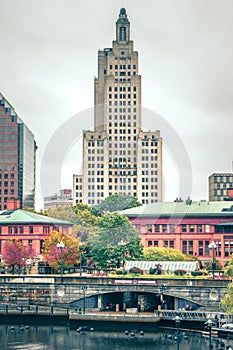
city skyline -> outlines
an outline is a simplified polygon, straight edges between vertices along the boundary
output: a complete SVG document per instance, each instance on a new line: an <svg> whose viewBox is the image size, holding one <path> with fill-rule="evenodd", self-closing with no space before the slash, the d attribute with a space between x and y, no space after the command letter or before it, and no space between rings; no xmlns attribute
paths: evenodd
<svg viewBox="0 0 233 350"><path fill-rule="evenodd" d="M142 106L151 110L164 118L175 130L181 139L189 156L193 173L193 185L192 198L197 199L208 199L208 176L214 172L232 172L232 151L233 142L231 136L233 106L232 102L233 80L231 33L233 33L232 15L233 5L229 0L221 4L215 1L192 1L175 4L170 1L148 1L146 7L138 1L116 2L98 1L98 3L70 1L68 7L65 1L51 1L31 4L26 0L23 5L13 1L7 4L2 1L1 24L3 49L0 59L2 69L0 89L35 135L38 145L37 190L40 190L39 177L41 160L47 144L57 129L70 118L76 114L93 106L94 77L97 73L96 56L98 49L110 46L114 31L114 23L121 7L126 8L130 22L135 48L140 54L140 72L143 77L142 94ZM62 170L64 181L61 188L72 188L72 174L79 172L82 157L80 153L76 160L67 158ZM173 200L177 193L170 170L176 168L168 162L165 166L166 195L164 199ZM6 13L10 13L11 25L9 26ZM37 204L42 200L38 193ZM60 189L50 189L52 193ZM163 140L166 148L167 141Z"/></svg>

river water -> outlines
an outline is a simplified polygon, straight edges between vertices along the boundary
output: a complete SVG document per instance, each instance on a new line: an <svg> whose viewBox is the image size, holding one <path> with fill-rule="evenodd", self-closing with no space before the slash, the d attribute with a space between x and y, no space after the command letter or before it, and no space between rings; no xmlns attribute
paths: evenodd
<svg viewBox="0 0 233 350"><path fill-rule="evenodd" d="M130 331L128 335L123 332L94 332L89 331L80 333L67 327L55 326L15 326L3 325L0 328L0 350L81 350L140 350L153 350L157 349L162 350L203 350L209 349L209 338L200 334L192 333L185 333L180 330L179 339L179 347L177 344L175 331L161 331L154 333L149 333L145 332L142 336L139 331L133 336ZM229 340L222 340L212 337L213 349L225 349L221 343L223 341L225 346L233 346L233 341Z"/></svg>

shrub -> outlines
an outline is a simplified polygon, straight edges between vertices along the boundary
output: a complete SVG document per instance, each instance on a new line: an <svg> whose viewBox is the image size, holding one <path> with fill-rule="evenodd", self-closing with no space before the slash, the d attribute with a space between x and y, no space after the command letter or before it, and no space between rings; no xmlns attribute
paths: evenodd
<svg viewBox="0 0 233 350"><path fill-rule="evenodd" d="M152 275L156 274L157 271L158 270L151 267L149 270L149 274Z"/></svg>
<svg viewBox="0 0 233 350"><path fill-rule="evenodd" d="M118 275L122 275L122 270L117 270L116 273Z"/></svg>
<svg viewBox="0 0 233 350"><path fill-rule="evenodd" d="M143 274L143 271L140 269L136 267L132 267L129 271L130 274L139 275Z"/></svg>
<svg viewBox="0 0 233 350"><path fill-rule="evenodd" d="M174 271L174 274L177 275L185 275L186 274L186 270L178 269Z"/></svg>
<svg viewBox="0 0 233 350"><path fill-rule="evenodd" d="M203 274L203 272L201 271L193 271L192 270L191 275L195 277L196 276L202 276Z"/></svg>
<svg viewBox="0 0 233 350"><path fill-rule="evenodd" d="M127 275L127 271L126 270L122 270L122 275Z"/></svg>

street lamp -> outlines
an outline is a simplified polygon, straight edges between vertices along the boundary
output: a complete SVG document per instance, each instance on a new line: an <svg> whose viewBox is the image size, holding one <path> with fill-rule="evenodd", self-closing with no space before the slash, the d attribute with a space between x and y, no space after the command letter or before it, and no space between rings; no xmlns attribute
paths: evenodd
<svg viewBox="0 0 233 350"><path fill-rule="evenodd" d="M82 276L82 260L83 254L82 256L83 247L84 243L80 242L79 242L80 256L80 276Z"/></svg>
<svg viewBox="0 0 233 350"><path fill-rule="evenodd" d="M60 251L59 268L60 266L60 276L62 279L62 271L63 273L62 268L62 250L63 250L65 246L62 240L61 239L60 243L57 243L57 247Z"/></svg>
<svg viewBox="0 0 233 350"><path fill-rule="evenodd" d="M166 289L166 285L164 284L162 284L160 292L161 292L160 297L161 309L163 310L165 302L164 298L164 294L162 293L164 293Z"/></svg>
<svg viewBox="0 0 233 350"><path fill-rule="evenodd" d="M213 241L209 244L208 248L209 246L209 249L212 249L212 279L216 278L215 277L214 272L216 268L216 263L214 261L215 256L214 255L214 250L216 249L216 245L214 241Z"/></svg>
<svg viewBox="0 0 233 350"><path fill-rule="evenodd" d="M206 323L205 322L206 327L209 332L209 349L211 350L212 348L211 339L212 327L213 323L211 319L208 319Z"/></svg>
<svg viewBox="0 0 233 350"><path fill-rule="evenodd" d="M118 242L118 246L121 247L125 247L127 243L122 239ZM117 264L118 266L116 267L120 268L121 266L120 267L121 263L121 261L122 260L118 259ZM120 258L122 258L123 263L124 261L123 256L120 256ZM122 254L124 252L121 251L120 253Z"/></svg>
<svg viewBox="0 0 233 350"><path fill-rule="evenodd" d="M179 333L180 321L180 317L177 315L174 320L175 320L176 327L176 331L177 345L177 350L179 350Z"/></svg>
<svg viewBox="0 0 233 350"><path fill-rule="evenodd" d="M83 297L84 301L83 308L83 314L85 314L86 308L86 294L87 286L85 285L80 288L83 290Z"/></svg>

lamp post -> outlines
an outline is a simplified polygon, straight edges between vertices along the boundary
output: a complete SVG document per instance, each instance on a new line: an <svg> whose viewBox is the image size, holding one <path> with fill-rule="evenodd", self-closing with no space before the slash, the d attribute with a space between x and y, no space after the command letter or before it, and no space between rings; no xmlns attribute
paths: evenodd
<svg viewBox="0 0 233 350"><path fill-rule="evenodd" d="M213 323L211 319L208 319L206 323L205 322L208 332L209 330L209 349L211 350L212 348L211 335L212 331L212 327Z"/></svg>
<svg viewBox="0 0 233 350"><path fill-rule="evenodd" d="M215 256L214 255L214 250L216 249L216 245L214 241L213 241L209 244L208 248L209 246L209 249L212 249L212 279L216 279L215 278L214 272L216 268L216 265L214 261Z"/></svg>
<svg viewBox="0 0 233 350"><path fill-rule="evenodd" d="M60 266L60 276L62 280L62 271L63 273L62 269L63 271L62 266L62 250L63 250L65 246L62 240L61 239L60 243L57 243L57 247L60 251L59 268Z"/></svg>
<svg viewBox="0 0 233 350"><path fill-rule="evenodd" d="M83 314L85 314L86 310L86 294L87 286L85 285L81 287L83 291L83 297L84 301L83 308Z"/></svg>
<svg viewBox="0 0 233 350"><path fill-rule="evenodd" d="M179 350L179 333L180 321L180 317L177 315L174 320L175 320L176 328L177 345L177 350Z"/></svg>
<svg viewBox="0 0 233 350"><path fill-rule="evenodd" d="M118 246L121 247L125 247L127 243L122 239L118 242ZM120 268L121 266L120 267L121 263L121 260L120 259L118 259L117 264L118 266L116 267ZM124 261L123 256L121 256L119 257L122 258L122 261ZM123 255L122 248L120 252L122 255Z"/></svg>
<svg viewBox="0 0 233 350"><path fill-rule="evenodd" d="M164 293L166 289L166 285L164 284L162 284L161 289L160 299L161 305L161 309L163 310L165 302L164 298L164 294L162 293Z"/></svg>
<svg viewBox="0 0 233 350"><path fill-rule="evenodd" d="M80 256L80 269L79 273L81 277L82 275L82 261L83 253L82 255L83 247L83 243L81 242L79 242Z"/></svg>

